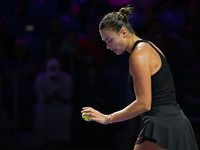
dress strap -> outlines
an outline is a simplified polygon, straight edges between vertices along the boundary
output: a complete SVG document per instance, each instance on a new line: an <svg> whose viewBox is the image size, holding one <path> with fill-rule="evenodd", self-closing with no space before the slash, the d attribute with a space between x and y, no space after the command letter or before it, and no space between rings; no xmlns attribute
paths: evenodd
<svg viewBox="0 0 200 150"><path fill-rule="evenodd" d="M143 39L139 40L137 40L134 44L131 52L133 52L138 43L143 42L148 43L148 41Z"/></svg>
<svg viewBox="0 0 200 150"><path fill-rule="evenodd" d="M144 42L150 45L160 56L164 58L164 56L159 52L157 48L148 41L143 39L139 40L137 40L134 44L133 49L132 47L132 52L133 52L138 43L143 42Z"/></svg>

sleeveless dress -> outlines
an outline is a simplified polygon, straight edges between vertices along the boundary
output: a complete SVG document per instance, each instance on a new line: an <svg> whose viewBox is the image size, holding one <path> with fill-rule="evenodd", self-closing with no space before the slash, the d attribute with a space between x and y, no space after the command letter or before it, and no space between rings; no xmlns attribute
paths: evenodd
<svg viewBox="0 0 200 150"><path fill-rule="evenodd" d="M141 115L141 126L139 135L135 144L139 144L147 140L155 143L159 146L168 150L198 150L198 147L195 138L192 126L187 118L180 108L176 101L175 89L172 75L169 67L167 62L165 58L149 41L143 40L139 40L135 42L133 47L133 51L138 43L143 42L148 44L159 54L162 64L160 69L155 74L151 76L152 98L151 110L142 114ZM133 92L134 92L133 85L133 80L130 75L130 85Z"/></svg>

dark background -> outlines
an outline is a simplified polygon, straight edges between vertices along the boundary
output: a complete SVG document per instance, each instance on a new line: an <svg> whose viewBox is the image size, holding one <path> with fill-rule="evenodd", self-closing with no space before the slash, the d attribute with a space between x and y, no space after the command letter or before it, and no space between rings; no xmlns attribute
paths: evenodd
<svg viewBox="0 0 200 150"><path fill-rule="evenodd" d="M2 149L43 149L49 146L53 149L102 149L106 150L123 149L124 150L133 148L137 134L140 119L139 117L124 122L106 126L100 125L94 122L89 123L84 121L81 117L81 109L85 106L91 106L104 113L111 113L124 107L134 99L134 95L129 91L128 82L128 60L129 54L125 53L118 56L106 49L105 43L101 40L98 29L99 20L107 13L113 11L117 11L123 6L129 4L133 4L135 10L131 18L131 22L134 30L139 37L151 41L159 47L165 55L171 68L175 83L177 94L177 100L183 110L192 123L198 144L200 144L200 53L200 7L199 0L179 0L175 1L171 0L124 0L122 1L108 0L0 0L0 111L0 142ZM35 142L34 114L33 107L37 102L34 86L35 78L40 72L45 71L45 62L50 58L55 58L59 60L62 67L62 71L69 73L73 79L73 96L72 101L73 111L71 123L72 127L71 132L71 141L67 143L57 144L54 148L51 144L41 147L36 147ZM92 80L89 71L87 71L93 69L95 78L93 87L89 84Z"/></svg>

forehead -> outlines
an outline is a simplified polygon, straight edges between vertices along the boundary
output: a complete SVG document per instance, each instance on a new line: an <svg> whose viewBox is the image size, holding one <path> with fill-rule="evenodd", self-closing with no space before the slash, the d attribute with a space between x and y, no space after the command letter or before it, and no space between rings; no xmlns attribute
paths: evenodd
<svg viewBox="0 0 200 150"><path fill-rule="evenodd" d="M105 41L105 40L114 36L118 34L116 32L111 30L112 29L103 29L99 31L103 41Z"/></svg>

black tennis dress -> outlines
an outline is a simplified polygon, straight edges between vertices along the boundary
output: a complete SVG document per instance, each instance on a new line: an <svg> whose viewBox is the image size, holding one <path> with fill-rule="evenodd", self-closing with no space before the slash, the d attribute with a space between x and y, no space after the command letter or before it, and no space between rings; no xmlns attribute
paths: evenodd
<svg viewBox="0 0 200 150"><path fill-rule="evenodd" d="M139 135L137 139L136 144L142 143L147 140L149 141L156 142L158 146L159 146L168 150L198 150L198 148L193 131L191 124L180 108L176 101L175 89L172 75L169 67L167 62L165 58L149 41L143 40L139 40L135 42L133 47L133 51L138 43L144 42L150 45L160 56L162 65L158 72L151 76L152 96L152 101L151 110L142 114L141 115L141 126ZM133 91L133 80L130 76L130 84Z"/></svg>

